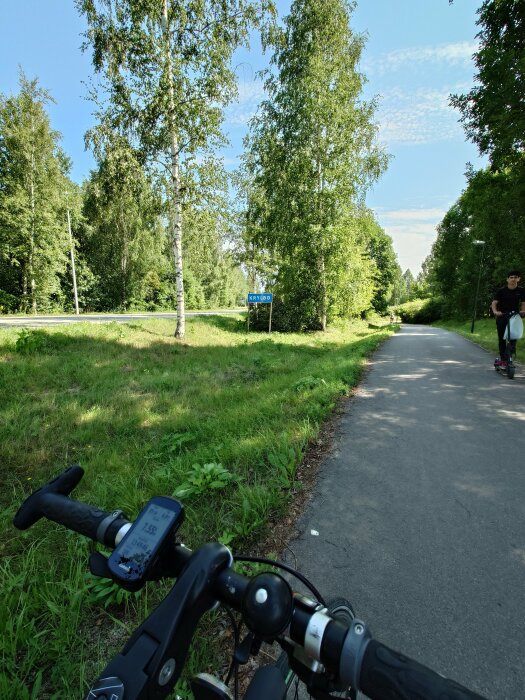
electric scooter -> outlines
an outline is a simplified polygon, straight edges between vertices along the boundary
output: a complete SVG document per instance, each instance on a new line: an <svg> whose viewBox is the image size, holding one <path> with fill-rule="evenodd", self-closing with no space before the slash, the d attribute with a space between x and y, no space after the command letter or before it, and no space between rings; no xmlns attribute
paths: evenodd
<svg viewBox="0 0 525 700"><path fill-rule="evenodd" d="M523 331L523 323L519 312L512 312L507 315L507 324L504 336L506 343L505 356L501 359L506 359L506 366L501 366L497 359L494 363L494 367L496 371L507 375L509 379L514 379L515 373L515 368L514 359L516 355L516 341L522 337Z"/></svg>

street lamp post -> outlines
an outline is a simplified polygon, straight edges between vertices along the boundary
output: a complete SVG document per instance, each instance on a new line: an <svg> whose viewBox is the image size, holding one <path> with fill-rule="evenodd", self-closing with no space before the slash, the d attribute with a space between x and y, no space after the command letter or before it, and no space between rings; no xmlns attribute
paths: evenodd
<svg viewBox="0 0 525 700"><path fill-rule="evenodd" d="M79 315L79 310L78 295L76 279L75 263L74 252L74 244L71 229L71 223L69 205L68 194L69 194L66 190L65 195L66 195L67 213L68 228L70 244L70 252L72 272L74 296L75 308L76 315Z"/></svg>
<svg viewBox="0 0 525 700"><path fill-rule="evenodd" d="M471 333L474 333L474 327L477 309L477 304L479 292L481 274L483 259L484 249L485 245L485 241L479 240L473 240L472 243L477 246L481 247L480 263L479 268L477 286L475 298L471 328Z"/></svg>

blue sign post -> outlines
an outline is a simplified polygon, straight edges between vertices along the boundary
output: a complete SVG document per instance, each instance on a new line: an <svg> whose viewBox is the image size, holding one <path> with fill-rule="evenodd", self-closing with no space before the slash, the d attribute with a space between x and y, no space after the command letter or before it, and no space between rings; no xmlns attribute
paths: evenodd
<svg viewBox="0 0 525 700"><path fill-rule="evenodd" d="M273 293L248 293L248 303L273 303Z"/></svg>
<svg viewBox="0 0 525 700"><path fill-rule="evenodd" d="M249 332L249 322L250 304L255 303L270 303L269 326L269 333L271 333L272 308L273 306L273 293L248 293L248 325L247 329Z"/></svg>

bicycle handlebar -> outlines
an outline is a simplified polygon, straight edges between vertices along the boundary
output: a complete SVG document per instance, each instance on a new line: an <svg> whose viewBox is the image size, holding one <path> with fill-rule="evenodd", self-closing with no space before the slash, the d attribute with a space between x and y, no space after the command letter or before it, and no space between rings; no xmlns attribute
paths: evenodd
<svg viewBox="0 0 525 700"><path fill-rule="evenodd" d="M372 639L367 647L363 660L360 678L360 691L372 698L388 698L392 700L403 700L411 698L423 698L427 700L484 700L481 696L449 679L438 674L427 667Z"/></svg>
<svg viewBox="0 0 525 700"><path fill-rule="evenodd" d="M275 573L260 574L251 578L240 575L231 568L233 557L227 548L217 543L206 544L194 552L175 542L152 579L177 578L175 585L155 610L135 631L120 654L110 662L88 695L87 700L103 699L111 685L112 697L130 700L167 697L180 676L194 631L201 616L218 602L226 603L242 614L243 620L256 639L263 641L279 641L290 655L293 648L303 649L309 658L322 664L332 681L339 689L353 687L373 699L405 700L420 698L427 700L484 700L481 696L436 673L430 669L374 640L364 622L354 619L349 626L330 616L322 605L302 595L292 593L287 581ZM29 496L15 515L14 526L25 530L42 517L50 519L111 548L115 547L131 524L119 510L109 513L69 498L69 494L82 478L83 470L76 464ZM90 558L90 568L95 575L109 577L104 556L95 552ZM255 688L261 686L261 674L248 694L250 698L268 700L269 696ZM284 697L285 684L277 693Z"/></svg>
<svg viewBox="0 0 525 700"><path fill-rule="evenodd" d="M42 487L38 489L29 496L18 510L13 521L16 528L22 530L28 529L42 517L49 519L108 547L114 548L119 541L116 537L122 528L131 524L120 509L110 513L84 503L68 498L71 491L78 485L84 474L84 470L78 465L73 465ZM120 537L125 533L125 529L121 532Z"/></svg>

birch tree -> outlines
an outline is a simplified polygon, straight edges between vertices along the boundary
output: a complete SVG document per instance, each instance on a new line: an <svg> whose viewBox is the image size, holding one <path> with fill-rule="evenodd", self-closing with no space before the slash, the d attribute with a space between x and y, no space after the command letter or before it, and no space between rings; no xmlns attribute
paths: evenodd
<svg viewBox="0 0 525 700"><path fill-rule="evenodd" d="M328 316L360 312L369 304L373 291L374 268L356 227L359 219L359 205L367 188L386 167L386 158L375 144L374 103L360 101L364 79L357 69L364 38L353 33L350 27L351 4L343 0L294 0L272 60L272 71L266 81L268 97L254 121L248 141L247 169L252 175L255 208L249 216L257 243L278 256L276 286L308 327L326 328Z"/></svg>
<svg viewBox="0 0 525 700"><path fill-rule="evenodd" d="M169 173L169 221L177 290L177 317L176 338L184 337L183 226L183 201L185 189L185 169L200 156L224 143L221 128L224 107L236 96L236 80L230 64L235 49L248 43L250 29L262 26L274 8L271 0L112 0L75 0L88 22L87 45L92 47L94 69L103 79L103 95L108 105L98 111L100 124L89 137L101 147L106 137L115 129L126 135L142 161L154 169L163 169Z"/></svg>

